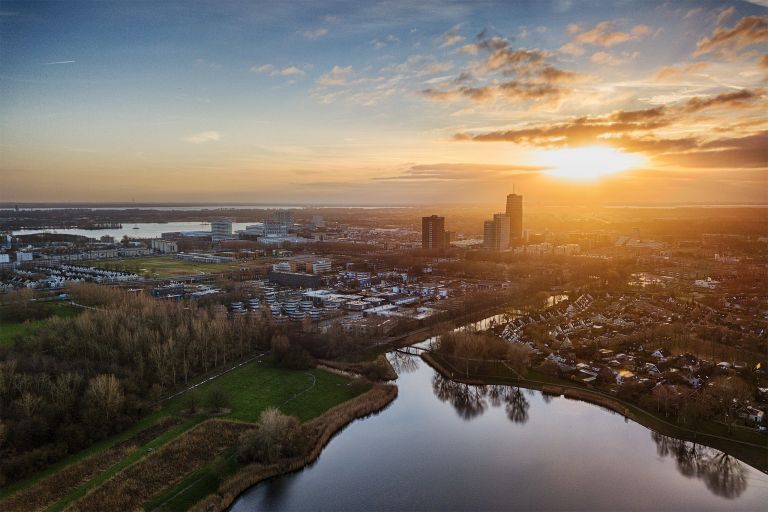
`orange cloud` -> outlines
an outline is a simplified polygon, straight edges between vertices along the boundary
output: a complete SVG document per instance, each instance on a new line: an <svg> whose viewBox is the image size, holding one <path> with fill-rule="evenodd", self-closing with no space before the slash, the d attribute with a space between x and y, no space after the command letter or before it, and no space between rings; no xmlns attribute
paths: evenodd
<svg viewBox="0 0 768 512"><path fill-rule="evenodd" d="M634 26L630 31L624 31L616 30L616 22L612 21L603 21L594 26L592 29L585 31L579 33L580 29L577 25L568 25L568 33L577 34L573 40L560 48L561 52L573 55L580 55L584 53L583 46L588 44L594 46L609 47L629 41L641 38L651 33L651 27L642 24Z"/></svg>
<svg viewBox="0 0 768 512"><path fill-rule="evenodd" d="M755 44L760 43L768 42L768 17L762 16L749 16L741 19L734 27L727 29L719 26L714 30L713 34L698 41L693 57L697 57L715 51L720 52L730 49L738 49Z"/></svg>

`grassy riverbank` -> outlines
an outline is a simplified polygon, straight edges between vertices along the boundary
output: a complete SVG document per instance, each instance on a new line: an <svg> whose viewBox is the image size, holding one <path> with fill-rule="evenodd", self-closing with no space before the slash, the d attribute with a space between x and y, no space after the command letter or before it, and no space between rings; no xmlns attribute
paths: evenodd
<svg viewBox="0 0 768 512"><path fill-rule="evenodd" d="M310 448L305 454L281 460L270 465L254 464L237 468L236 472L220 484L216 492L194 506L192 510L196 512L219 512L227 509L239 495L249 488L264 480L282 474L296 471L315 461L325 446L336 433L353 421L379 411L384 408L397 397L397 386L377 384L364 394L329 410L321 416L303 425L303 434L308 439Z"/></svg>
<svg viewBox="0 0 768 512"><path fill-rule="evenodd" d="M455 381L473 385L504 384L540 390L551 394L592 403L618 413L648 428L667 436L712 447L727 453L763 472L768 472L768 438L757 432L747 432L737 431L729 433L724 425L713 422L702 423L694 430L684 425L676 424L672 418L666 418L598 390L577 385L573 382L529 370L520 377L509 369L498 365L487 366L476 372L468 372L464 369L457 368L445 359L434 353L423 353L421 358L443 376Z"/></svg>

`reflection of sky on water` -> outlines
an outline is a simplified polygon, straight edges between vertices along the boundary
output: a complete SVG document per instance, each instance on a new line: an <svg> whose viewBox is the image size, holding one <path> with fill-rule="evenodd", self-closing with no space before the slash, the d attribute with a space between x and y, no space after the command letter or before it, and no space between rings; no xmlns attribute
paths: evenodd
<svg viewBox="0 0 768 512"><path fill-rule="evenodd" d="M768 497L768 476L716 450L671 440L600 407L559 397L547 397L538 392L506 386L468 386L443 379L419 359L399 353L391 357L398 372L399 398L380 414L353 423L330 442L314 465L300 472L263 483L244 494L232 509L236 511L257 510L586 510L650 509L701 510L760 510Z"/></svg>

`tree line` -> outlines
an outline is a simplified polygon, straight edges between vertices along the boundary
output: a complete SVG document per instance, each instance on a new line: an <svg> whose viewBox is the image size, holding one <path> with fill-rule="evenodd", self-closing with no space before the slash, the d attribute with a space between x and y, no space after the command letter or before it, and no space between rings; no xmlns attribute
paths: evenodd
<svg viewBox="0 0 768 512"><path fill-rule="evenodd" d="M161 397L198 376L242 358L256 350L268 348L274 329L267 319L246 316L231 318L221 308L205 307L194 304L158 301L148 297L94 285L82 285L73 291L76 300L86 303L99 303L103 309L87 310L75 318L50 318L41 328L16 338L10 346L0 347L0 483L19 479L99 440L124 429L152 410Z"/></svg>

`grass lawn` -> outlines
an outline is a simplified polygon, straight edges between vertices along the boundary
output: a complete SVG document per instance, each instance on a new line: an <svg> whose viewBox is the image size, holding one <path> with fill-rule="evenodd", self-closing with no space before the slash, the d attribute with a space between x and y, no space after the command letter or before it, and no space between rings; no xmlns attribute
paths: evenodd
<svg viewBox="0 0 768 512"><path fill-rule="evenodd" d="M367 389L356 389L350 385L350 379L320 370L292 371L276 368L265 361L252 363L217 380L201 392L202 398L216 385L230 397L232 411L227 417L244 421L257 422L260 414L266 407L277 406L286 414L298 416L303 422L320 415L328 409L354 397ZM180 511L187 510L195 503L217 489L222 475L217 473L213 462L200 469L145 504L145 510L163 510ZM224 454L225 464L217 469L227 475L236 472L239 467L232 450ZM176 408L183 407L182 397L169 407Z"/></svg>
<svg viewBox="0 0 768 512"><path fill-rule="evenodd" d="M350 385L350 379L318 369L302 371L288 370L274 366L267 360L257 360L202 385L189 393L196 393L204 406L211 390L217 388L223 391L229 400L231 412L224 417L247 422L257 422L262 411L271 406L277 407L286 414L297 416L303 421L316 417L329 408L355 397L360 392ZM167 414L181 414L186 405L187 396L184 394L166 403L163 409Z"/></svg>
<svg viewBox="0 0 768 512"><path fill-rule="evenodd" d="M2 319L2 313L0 310L0 345L8 344L12 342L15 336L21 334L25 334L45 325L47 319L36 320L23 322L4 322ZM82 311L78 308L65 303L55 303L50 306L51 312L49 318L54 316L63 317L71 317L76 316Z"/></svg>
<svg viewBox="0 0 768 512"><path fill-rule="evenodd" d="M247 263L199 263L177 259L170 256L152 256L144 257L87 261L81 263L85 265L108 269L124 270L136 273L141 276L147 276L161 278L220 272L230 270L235 270L247 265Z"/></svg>
<svg viewBox="0 0 768 512"><path fill-rule="evenodd" d="M204 405L212 389L218 388L225 393L230 403L231 412L224 417L249 422L257 422L262 411L271 406L277 407L287 414L297 416L303 421L316 417L330 408L354 397L368 389L351 386L351 379L320 370L294 371L276 367L266 360L262 361L257 360L203 384L191 392L197 393ZM126 431L101 442L66 459L24 481L16 483L0 492L0 497L26 488L58 470L107 448L170 415L179 416L184 421L149 442L108 469L73 489L62 499L50 506L47 510L61 510L115 474L145 456L152 450L161 447L205 419L205 415L188 416L184 414L187 398L186 393L163 404L160 410L145 418ZM194 481L194 485L178 496L181 503L193 502L215 489L219 482L208 465L187 478L184 485L180 484L162 494L167 498L174 495Z"/></svg>

